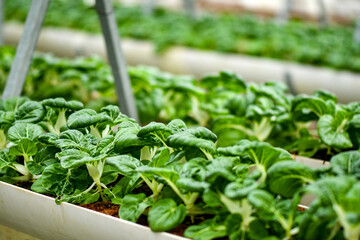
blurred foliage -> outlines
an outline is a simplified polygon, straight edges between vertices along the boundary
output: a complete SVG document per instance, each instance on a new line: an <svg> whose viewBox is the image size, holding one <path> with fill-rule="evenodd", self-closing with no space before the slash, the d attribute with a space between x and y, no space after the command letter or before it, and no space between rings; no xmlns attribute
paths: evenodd
<svg viewBox="0 0 360 240"><path fill-rule="evenodd" d="M119 4L114 4L117 21L122 36L148 40L154 43L159 53L174 45L182 45L200 49L214 50L231 53L239 53L257 56L273 58L335 68L360 72L360 44L356 44L353 40L353 28L345 26L331 26L320 28L317 24L292 21L285 25L278 25L270 20L262 20L254 16L229 14L204 14L195 21L187 18L186 14L157 8L152 16L145 16L139 7L126 7ZM87 5L82 1L52 0L44 24L48 26L55 26L80 29L91 32L100 32L100 26L95 10ZM23 0L5 1L6 19L11 20L25 21L31 1Z"/></svg>

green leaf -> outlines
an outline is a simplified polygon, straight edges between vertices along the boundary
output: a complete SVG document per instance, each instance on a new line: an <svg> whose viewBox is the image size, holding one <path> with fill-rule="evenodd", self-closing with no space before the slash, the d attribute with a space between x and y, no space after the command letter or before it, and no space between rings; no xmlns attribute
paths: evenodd
<svg viewBox="0 0 360 240"><path fill-rule="evenodd" d="M1 174L1 170L7 166L12 164L16 161L16 157L12 155L9 154L9 150L7 149L3 149L1 150L0 151L0 176Z"/></svg>
<svg viewBox="0 0 360 240"><path fill-rule="evenodd" d="M68 130L63 132L59 135L59 139L55 141L55 145L63 150L70 149L68 148L73 148L88 152L91 150L90 145L87 139L80 131L76 130Z"/></svg>
<svg viewBox="0 0 360 240"><path fill-rule="evenodd" d="M26 102L30 100L26 97L13 97L8 99L7 99L1 102L1 104L0 109L7 112L16 112L20 106L21 106Z"/></svg>
<svg viewBox="0 0 360 240"><path fill-rule="evenodd" d="M110 152L112 151L114 147L114 143L115 137L113 135L109 135L105 137L100 139L99 143L97 144L96 151L96 155L109 153Z"/></svg>
<svg viewBox="0 0 360 240"><path fill-rule="evenodd" d="M131 119L125 115L121 113L119 107L114 105L109 105L102 108L101 107L101 112L104 113L109 116L112 120L112 125L115 125L120 123L124 121L131 121L135 123L136 121L133 119Z"/></svg>
<svg viewBox="0 0 360 240"><path fill-rule="evenodd" d="M186 208L183 204L177 205L175 201L171 199L160 199L156 204L155 202L154 206L150 209L148 216L148 222L151 229L156 232L164 231L168 231L176 227L184 221L186 214Z"/></svg>
<svg viewBox="0 0 360 240"><path fill-rule="evenodd" d="M258 213L261 219L263 219L267 221L277 220L275 213L277 211L274 197L269 193L263 190L257 189L253 191L248 195L248 200L255 208L256 210L260 212Z"/></svg>
<svg viewBox="0 0 360 240"><path fill-rule="evenodd" d="M254 141L251 142L247 140L240 140L236 145L222 148L218 148L218 153L228 156L241 156L249 158L259 168L259 170L263 171L270 168L274 164L277 162L289 160L293 160L290 154L286 151L280 148L276 148L267 143Z"/></svg>
<svg viewBox="0 0 360 240"><path fill-rule="evenodd" d="M112 120L108 115L104 114L99 114L95 111L91 109L83 109L81 110L76 112L70 115L67 122L67 126L71 129L76 129L88 127L99 124L107 124L111 122L112 122Z"/></svg>
<svg viewBox="0 0 360 240"><path fill-rule="evenodd" d="M116 195L116 198L121 200L121 202L116 203L118 204L122 204L122 198L128 194L132 193L133 189L139 184L140 178L138 174L138 176L128 177L126 177L126 176L120 179L117 184L113 187L112 192L112 193Z"/></svg>
<svg viewBox="0 0 360 240"><path fill-rule="evenodd" d="M236 182L232 182L226 186L225 191L225 195L230 198L233 199L241 199L245 197L251 192L255 189L259 187L259 183L255 180L250 178L246 178L243 182L240 183Z"/></svg>
<svg viewBox="0 0 360 240"><path fill-rule="evenodd" d="M167 141L168 145L174 148L193 147L205 150L211 153L215 153L215 146L214 142L216 141L216 135L211 132L211 131L207 129L202 127L197 127L199 128L189 129L185 130L185 131L174 134L168 137Z"/></svg>
<svg viewBox="0 0 360 240"><path fill-rule="evenodd" d="M293 115L293 119L295 119L298 121L308 121L317 119L326 114L331 114L325 101L320 98L304 95L299 95L293 100L292 104L292 108L291 111Z"/></svg>
<svg viewBox="0 0 360 240"><path fill-rule="evenodd" d="M21 122L36 123L42 120L45 114L45 111L43 107L39 102L31 101L27 101L27 102L20 106L16 112L15 115L15 119L17 122Z"/></svg>
<svg viewBox="0 0 360 240"><path fill-rule="evenodd" d="M219 207L223 206L223 205L220 198L219 194L213 191L208 189L203 194L203 200L207 206L214 207Z"/></svg>
<svg viewBox="0 0 360 240"><path fill-rule="evenodd" d="M99 161L105 158L107 156L105 155L100 155L95 157L91 157L88 153L78 150L74 149L69 149L60 152L56 154L56 158L60 159L61 166L66 169L71 168L75 168L85 164L88 163Z"/></svg>
<svg viewBox="0 0 360 240"><path fill-rule="evenodd" d="M145 194L144 193L141 193L137 194L129 194L124 197L121 206L119 210L119 217L126 220L134 222L137 222L138 219L144 211L147 208L153 204L153 199L151 198L147 198Z"/></svg>
<svg viewBox="0 0 360 240"><path fill-rule="evenodd" d="M209 219L202 222L198 225L193 225L187 228L184 233L184 236L195 240L209 240L214 239L221 238L226 236L226 227L222 224L216 221L216 217L213 219Z"/></svg>
<svg viewBox="0 0 360 240"><path fill-rule="evenodd" d="M107 185L116 181L118 176L118 171L113 168L113 167L109 165L105 165L102 172L100 182L104 184L105 185Z"/></svg>
<svg viewBox="0 0 360 240"><path fill-rule="evenodd" d="M181 132L187 129L187 127L183 120L177 119L173 119L175 120L172 120L166 125L175 133Z"/></svg>
<svg viewBox="0 0 360 240"><path fill-rule="evenodd" d="M320 179L307 186L303 192L314 194L318 199L324 206L331 206L338 203L343 196L346 196L346 194L352 187L352 186L358 182L356 178L347 176L341 176L337 177L329 177Z"/></svg>
<svg viewBox="0 0 360 240"><path fill-rule="evenodd" d="M152 160L149 164L149 166L154 167L164 167L166 164L170 159L170 153L169 148L163 147L158 149L157 150Z"/></svg>
<svg viewBox="0 0 360 240"><path fill-rule="evenodd" d="M154 145L154 142L150 140L144 139L139 138L137 135L139 126L137 124L133 123L123 122L123 123L119 125L119 129L115 136L115 142L114 151L119 154L129 153L130 152L134 151L139 150L145 146L150 145Z"/></svg>
<svg viewBox="0 0 360 240"><path fill-rule="evenodd" d="M330 163L331 166L333 171L338 175L345 175L354 176L360 179L360 152L358 151L349 151L347 152L343 152L336 155L331 158Z"/></svg>
<svg viewBox="0 0 360 240"><path fill-rule="evenodd" d="M22 138L18 143L14 145L9 148L9 152L11 155L20 156L33 156L37 153L38 149L36 145L32 140L26 138Z"/></svg>
<svg viewBox="0 0 360 240"><path fill-rule="evenodd" d="M53 133L43 133L45 134L41 134L38 138L39 142L40 142L47 145L55 146L55 141L59 139L59 136L57 134Z"/></svg>
<svg viewBox="0 0 360 240"><path fill-rule="evenodd" d="M336 95L326 90L322 89L320 90L318 90L313 93L313 96L320 98L325 101L331 101L335 103L337 103L337 99Z"/></svg>
<svg viewBox="0 0 360 240"><path fill-rule="evenodd" d="M238 76L235 73L226 71L221 71L218 76L215 75L211 76L207 76L201 79L201 85L212 91L216 90L219 91L220 89L224 91L225 90L230 90L236 92L241 92L245 90L246 89L246 85L244 81Z"/></svg>
<svg viewBox="0 0 360 240"><path fill-rule="evenodd" d="M138 133L137 136L141 138L154 138L159 140L163 142L166 142L167 138L173 133L172 129L167 126L164 124L162 123L152 122L147 125L141 128Z"/></svg>
<svg viewBox="0 0 360 240"><path fill-rule="evenodd" d="M213 183L218 179L216 178L221 177L228 180L229 181L235 181L236 177L233 173L232 169L233 167L233 159L229 157L218 157L214 159L206 166L206 177L205 177L207 182Z"/></svg>
<svg viewBox="0 0 360 240"><path fill-rule="evenodd" d="M335 212L338 224L343 228L344 238L347 239L360 239L360 206L359 202L360 184L356 178L345 176L340 177L331 177L323 178L306 187L303 193L311 193L317 197L316 203L321 205L324 208L331 212ZM330 221L329 225L334 222L334 215Z"/></svg>
<svg viewBox="0 0 360 240"><path fill-rule="evenodd" d="M322 141L329 146L338 148L343 149L351 148L353 145L350 139L349 135L347 131L347 123L349 120L349 114L344 111L338 111L335 116L329 115L325 115L320 118L317 126L319 135Z"/></svg>
<svg viewBox="0 0 360 240"><path fill-rule="evenodd" d="M76 189L83 190L91 184L91 180L86 170L80 169L75 169L71 170L62 168L59 163L55 163L45 168L42 174L42 184L45 189L56 194L58 196L65 194L69 194L73 193Z"/></svg>
<svg viewBox="0 0 360 240"><path fill-rule="evenodd" d="M208 184L207 182L194 180L193 178L188 178L184 177L179 179L176 181L176 184L179 188L189 192L202 192L209 188L210 186L209 182Z"/></svg>
<svg viewBox="0 0 360 240"><path fill-rule="evenodd" d="M35 140L41 135L44 133L43 129L38 125L30 123L16 123L16 124L9 128L8 134L8 138L13 142L16 143L20 141L21 139L26 138L31 140Z"/></svg>
<svg viewBox="0 0 360 240"><path fill-rule="evenodd" d="M132 176L137 174L137 173L136 169L140 166L142 165L140 161L138 159L128 155L116 155L118 156L108 157L106 159L106 163L113 167L114 168L121 174L125 176Z"/></svg>
<svg viewBox="0 0 360 240"><path fill-rule="evenodd" d="M268 171L267 183L271 191L275 193L283 196L289 198L293 196L300 188L307 184L312 183L315 179L315 171L312 169L300 163L293 161L283 161L274 164Z"/></svg>
<svg viewBox="0 0 360 240"><path fill-rule="evenodd" d="M0 111L0 129L4 130L8 130L11 126L15 120L15 116L14 112L8 112Z"/></svg>
<svg viewBox="0 0 360 240"><path fill-rule="evenodd" d="M38 193L44 194L48 194L49 192L48 190L43 187L42 182L42 177L38 178L31 186L31 190Z"/></svg>
<svg viewBox="0 0 360 240"><path fill-rule="evenodd" d="M83 191L76 189L74 193L70 194L65 194L59 199L57 199L55 200L57 204L60 204L62 202L67 202L75 204L80 204L93 203L98 201L100 197L100 196L99 192L89 191L91 192Z"/></svg>
<svg viewBox="0 0 360 240"><path fill-rule="evenodd" d="M142 173L143 174L152 176L155 175L159 176L163 178L168 182L170 182L174 183L178 180L180 176L179 175L176 171L170 169L164 168L153 167L145 166L141 166L137 168L137 171Z"/></svg>
<svg viewBox="0 0 360 240"><path fill-rule="evenodd" d="M55 108L66 109L76 111L81 109L84 107L83 103L82 103L78 101L67 101L63 98L59 98L52 98L46 99L41 102L44 106L49 106L47 107Z"/></svg>
<svg viewBox="0 0 360 240"><path fill-rule="evenodd" d="M48 166L56 162L57 162L55 155L59 150L57 148L53 147L44 147L46 148L41 148L35 156L33 160L33 161L28 162L27 167L32 174L37 175L41 174L44 169Z"/></svg>

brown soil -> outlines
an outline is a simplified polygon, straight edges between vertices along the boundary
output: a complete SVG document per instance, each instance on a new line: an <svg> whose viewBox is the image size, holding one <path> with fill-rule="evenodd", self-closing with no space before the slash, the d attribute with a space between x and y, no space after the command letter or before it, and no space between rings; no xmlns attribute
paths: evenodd
<svg viewBox="0 0 360 240"><path fill-rule="evenodd" d="M116 205L109 202L97 202L89 204L91 203L89 203L80 205L79 206L92 210L109 215L114 217L118 217L119 207L119 205Z"/></svg>
<svg viewBox="0 0 360 240"><path fill-rule="evenodd" d="M25 189L30 190L31 186L33 183L31 182L26 182L20 181L22 182L17 182L12 185L14 185Z"/></svg>

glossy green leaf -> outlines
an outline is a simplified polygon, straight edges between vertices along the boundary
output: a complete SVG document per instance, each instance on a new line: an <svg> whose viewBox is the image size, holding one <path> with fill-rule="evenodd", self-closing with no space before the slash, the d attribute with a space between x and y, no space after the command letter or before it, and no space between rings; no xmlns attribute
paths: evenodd
<svg viewBox="0 0 360 240"><path fill-rule="evenodd" d="M171 199L162 199L155 203L150 210L148 216L148 222L151 229L156 232L163 231L167 231L172 229L176 227L184 221L186 214L186 208L183 204L177 205L175 201Z"/></svg>
<svg viewBox="0 0 360 240"><path fill-rule="evenodd" d="M293 161L283 161L274 164L268 171L267 183L271 191L277 194L279 194L285 197L291 197L302 187L307 184L312 183L316 179L314 170L300 163Z"/></svg>
<svg viewBox="0 0 360 240"><path fill-rule="evenodd" d="M360 179L360 152L358 151L346 151L348 152L343 152L336 155L331 158L330 163L331 166L333 171L338 175L345 175L354 176Z"/></svg>
<svg viewBox="0 0 360 240"><path fill-rule="evenodd" d="M319 135L322 141L329 146L342 149L351 148L353 145L350 139L349 135L347 131L347 123L349 120L349 113L342 111L338 111L335 116L329 115L325 115L320 118L317 126Z"/></svg>
<svg viewBox="0 0 360 240"><path fill-rule="evenodd" d="M59 98L52 98L46 99L41 102L44 106L47 106L53 108L67 109L75 111L78 110L82 109L84 106L82 102L71 100L73 101L67 101L63 98Z"/></svg>
<svg viewBox="0 0 360 240"><path fill-rule="evenodd" d="M147 198L145 194L144 193L141 193L137 194L129 194L124 197L121 206L119 210L119 217L126 220L134 222L137 222L138 218L141 216L145 209L152 205L153 203L152 198Z"/></svg>
<svg viewBox="0 0 360 240"><path fill-rule="evenodd" d="M106 159L106 163L110 165L114 168L121 174L125 176L132 176L137 173L136 170L138 167L142 165L140 161L138 159L128 155L116 155L118 156L108 157Z"/></svg>
<svg viewBox="0 0 360 240"><path fill-rule="evenodd" d="M51 192L55 193L57 196L65 194L69 194L74 193L75 189L84 190L91 182L90 178L86 170L80 169L75 169L71 170L62 168L59 163L55 163L45 168L42 174L42 184L44 188Z"/></svg>
<svg viewBox="0 0 360 240"><path fill-rule="evenodd" d="M43 129L38 125L30 123L17 123L8 129L8 137L12 142L16 143L20 141L21 139L26 138L31 140L35 140L41 135L44 133Z"/></svg>
<svg viewBox="0 0 360 240"><path fill-rule="evenodd" d="M38 151L38 149L36 145L32 140L26 138L22 138L18 143L14 145L9 148L9 154L19 156L34 156Z"/></svg>
<svg viewBox="0 0 360 240"><path fill-rule="evenodd" d="M67 122L67 126L71 129L75 129L89 127L93 125L108 123L112 122L112 120L108 115L104 114L99 114L95 111L91 109L83 109L81 110L76 112L70 115Z"/></svg>
<svg viewBox="0 0 360 240"><path fill-rule="evenodd" d="M220 238L226 236L226 228L224 225L217 222L216 219L209 219L202 222L198 225L193 225L187 228L184 233L184 236L195 240L208 240Z"/></svg>
<svg viewBox="0 0 360 240"><path fill-rule="evenodd" d="M68 130L63 132L59 135L59 139L55 141L55 145L61 149L64 150L72 148L78 149L84 151L89 152L91 148L89 143L85 136L79 131L77 130Z"/></svg>
<svg viewBox="0 0 360 240"><path fill-rule="evenodd" d="M56 156L60 161L62 167L67 169L70 168L75 168L85 164L88 163L99 161L105 158L107 156L105 155L100 155L95 157L91 157L88 153L78 150L74 149L67 149L69 150L64 150L56 154Z"/></svg>
<svg viewBox="0 0 360 240"><path fill-rule="evenodd" d="M27 102L20 106L16 112L15 113L15 119L17 122L21 122L36 123L42 120L45 114L45 111L43 107L39 102L31 101L27 101Z"/></svg>

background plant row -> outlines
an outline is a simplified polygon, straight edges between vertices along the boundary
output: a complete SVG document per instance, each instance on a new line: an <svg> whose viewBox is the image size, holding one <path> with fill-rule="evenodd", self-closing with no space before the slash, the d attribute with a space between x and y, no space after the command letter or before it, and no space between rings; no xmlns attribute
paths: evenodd
<svg viewBox="0 0 360 240"><path fill-rule="evenodd" d="M240 77L228 72L221 72L217 75L208 76L198 80L190 76L179 76L162 72L154 68L144 67L128 68L141 124L145 124L154 121L160 121L166 123L176 118L183 119L188 125L203 126L207 127L218 135L218 146L229 146L242 139L248 139L268 142L275 146L284 148L291 152L304 156L328 159L333 155L342 151L359 149L360 137L360 103L338 104L336 96L328 92L319 90L312 95L300 95L296 96L289 94L285 85L276 82L263 84L245 83ZM110 68L101 60L97 58L79 58L72 60L55 58L50 55L37 55L33 60L25 85L23 94L35 100L39 100L51 97L60 97L85 102L87 106L98 111L108 104L116 104L116 95ZM0 52L0 72L1 88L2 90L14 56L14 48L2 48Z"/></svg>
<svg viewBox="0 0 360 240"><path fill-rule="evenodd" d="M109 105L97 112L91 109L83 109L83 103L76 101L67 101L62 98L45 99L39 102L23 98L12 98L0 102L2 149L0 151L0 180L12 183L20 181L32 182L31 189L36 192L54 195L58 204L64 201L79 204L100 201L110 201L115 204L120 204L119 217L126 220L136 222L142 214L153 231L169 231L184 222L191 225L184 233L186 237L197 239L212 239L223 237L234 239L343 239L358 240L360 236L360 151L343 152L331 158L330 166L315 170L294 161L288 152L259 141L242 140L228 147L217 147L217 136L207 128L201 127L188 128L182 120L174 119L167 124L152 122L142 127L133 120L122 114L117 106ZM317 198L306 212L296 211L301 198L306 193L314 194Z"/></svg>
<svg viewBox="0 0 360 240"><path fill-rule="evenodd" d="M152 16L147 16L137 7L125 7L114 3L116 16L121 35L127 37L150 40L154 43L158 51L162 51L173 45L182 45L202 49L216 50L222 52L241 53L256 56L267 57L316 65L360 72L360 45L353 41L353 27L343 26L330 26L322 28L313 23L297 22L290 22L286 25L278 25L270 20L262 20L254 16L229 14L204 14L195 21L190 19L184 14L162 9L157 9ZM50 4L49 10L44 25L74 28L92 32L99 32L100 28L98 18L94 10L80 1L54 0ZM16 20L24 22L31 2L22 0L5 1L6 20ZM66 11L66 18L62 15Z"/></svg>

